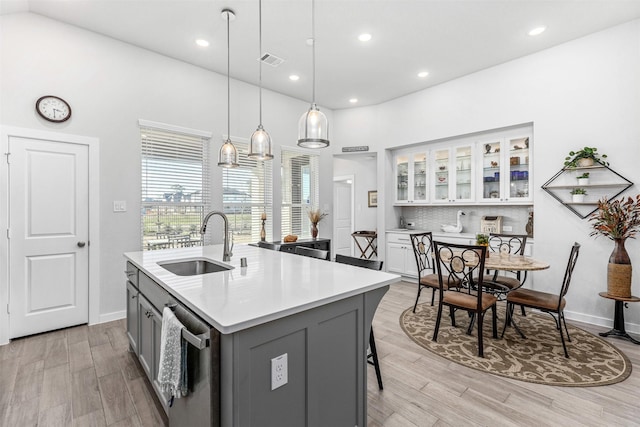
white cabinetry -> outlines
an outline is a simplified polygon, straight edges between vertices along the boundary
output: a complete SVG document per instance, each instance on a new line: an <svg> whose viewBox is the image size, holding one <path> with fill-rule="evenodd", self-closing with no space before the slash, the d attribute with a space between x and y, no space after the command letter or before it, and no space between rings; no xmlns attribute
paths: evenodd
<svg viewBox="0 0 640 427"><path fill-rule="evenodd" d="M478 142L479 174L478 181L479 185L477 201L486 203L507 202L511 203L518 202L531 202L531 184L533 180L531 174L531 151L529 147L530 136L526 135L506 138L495 138Z"/></svg>
<svg viewBox="0 0 640 427"><path fill-rule="evenodd" d="M385 261L386 271L414 278L418 277L417 267L409 233L386 233L387 240L386 247L386 259Z"/></svg>
<svg viewBox="0 0 640 427"><path fill-rule="evenodd" d="M521 128L512 130L489 133L477 138L468 137L437 144L427 144L419 151L414 148L410 151L403 149L396 151L394 158L395 192L394 205L408 206L406 205L467 204L483 203L492 204L530 204L532 200L532 150L530 146L532 134L530 129Z"/></svg>
<svg viewBox="0 0 640 427"><path fill-rule="evenodd" d="M427 185L427 155L425 151L419 152L397 154L395 157L395 173L396 185L395 204L424 204L428 202Z"/></svg>
<svg viewBox="0 0 640 427"><path fill-rule="evenodd" d="M474 171L476 168L474 162L474 145L471 144L449 147L444 147L433 151L432 195L431 202L436 203L467 202L472 202L475 197L475 180Z"/></svg>

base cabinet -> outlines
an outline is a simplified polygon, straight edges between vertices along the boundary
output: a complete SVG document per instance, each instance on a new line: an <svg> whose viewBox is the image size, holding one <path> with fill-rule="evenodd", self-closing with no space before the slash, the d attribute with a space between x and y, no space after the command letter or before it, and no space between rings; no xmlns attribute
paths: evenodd
<svg viewBox="0 0 640 427"><path fill-rule="evenodd" d="M126 288L127 308L126 306L127 314L127 336L130 345L131 351L137 355L139 354L139 350L138 346L139 338L138 313L138 297L139 293L137 288L129 281L127 281Z"/></svg>
<svg viewBox="0 0 640 427"><path fill-rule="evenodd" d="M406 277L417 278L418 276L417 266L409 234L403 233L387 233L386 258L385 263L387 272L399 274Z"/></svg>
<svg viewBox="0 0 640 427"><path fill-rule="evenodd" d="M207 376L209 384L202 391L204 381L194 379L192 388L186 397L175 399L172 408L166 408L170 427L223 426L243 427L272 425L277 426L366 426L367 373L366 352L371 323L379 302L388 289L389 285L229 334L222 334L211 328L209 357L204 358L201 350L199 359L192 359L197 352L190 347L188 364L194 377L203 378L198 372L212 371ZM127 321L128 335L137 336L138 358L160 401L166 406L167 399L159 390L157 380L162 319L158 309L168 302L180 306L179 301L141 271L137 297L137 312L129 309L127 315L137 316L137 321ZM288 382L283 386L273 389L271 382L271 360L284 354L288 355ZM202 330L193 329L193 333L202 334ZM192 330L192 325L185 324L186 329Z"/></svg>

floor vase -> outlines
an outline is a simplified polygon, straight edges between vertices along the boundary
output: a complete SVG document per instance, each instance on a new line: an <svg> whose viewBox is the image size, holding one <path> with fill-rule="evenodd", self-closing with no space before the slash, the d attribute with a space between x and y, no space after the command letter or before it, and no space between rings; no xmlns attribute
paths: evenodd
<svg viewBox="0 0 640 427"><path fill-rule="evenodd" d="M631 298L631 292L632 265L628 254L625 248L625 239L614 239L615 247L609 259L607 274L607 291L609 295L621 298Z"/></svg>

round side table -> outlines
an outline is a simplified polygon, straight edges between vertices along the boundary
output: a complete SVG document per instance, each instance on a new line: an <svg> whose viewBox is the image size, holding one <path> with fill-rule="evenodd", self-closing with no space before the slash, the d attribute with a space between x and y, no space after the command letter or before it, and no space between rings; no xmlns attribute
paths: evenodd
<svg viewBox="0 0 640 427"><path fill-rule="evenodd" d="M613 329L607 332L599 333L600 336L605 337L610 336L630 341L635 344L640 344L640 342L629 335L625 330L624 313L624 309L628 302L640 302L640 298L633 296L629 298L623 298L610 295L606 292L600 292L598 295L604 298L615 300L614 322Z"/></svg>

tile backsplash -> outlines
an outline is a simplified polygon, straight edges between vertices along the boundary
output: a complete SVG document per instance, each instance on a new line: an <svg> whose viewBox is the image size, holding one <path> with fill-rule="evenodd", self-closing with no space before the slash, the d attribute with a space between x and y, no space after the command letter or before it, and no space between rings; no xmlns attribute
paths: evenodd
<svg viewBox="0 0 640 427"><path fill-rule="evenodd" d="M513 206L509 205L497 206L479 206L435 206L413 207L402 207L402 214L406 222L414 222L416 229L432 231L439 231L442 224L456 224L457 211L461 210L466 214L460 218L463 226L463 233L479 233L481 220L482 216L492 216L501 215L503 218L503 226L511 226L513 230L502 232L517 234L526 234L526 227L529 211L533 208L530 206Z"/></svg>

